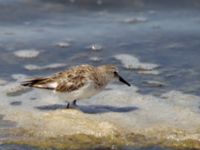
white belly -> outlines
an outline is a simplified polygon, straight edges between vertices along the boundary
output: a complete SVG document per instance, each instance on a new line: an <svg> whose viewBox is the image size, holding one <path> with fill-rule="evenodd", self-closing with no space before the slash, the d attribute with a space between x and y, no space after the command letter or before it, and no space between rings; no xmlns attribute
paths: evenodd
<svg viewBox="0 0 200 150"><path fill-rule="evenodd" d="M60 97L58 98L62 101L70 101L68 102L75 100L80 100L89 98L97 94L103 90L103 88L101 89L97 89L95 88L93 83L91 82L87 84L79 89L68 93L69 92L55 92L56 95Z"/></svg>

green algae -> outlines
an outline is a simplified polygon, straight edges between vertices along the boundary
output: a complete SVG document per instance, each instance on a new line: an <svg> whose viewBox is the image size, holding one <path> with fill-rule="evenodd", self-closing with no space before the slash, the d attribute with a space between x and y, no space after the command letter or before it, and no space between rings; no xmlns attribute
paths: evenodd
<svg viewBox="0 0 200 150"><path fill-rule="evenodd" d="M30 138L25 138L18 140L10 141L6 141L5 144L12 144L25 145L29 145L34 147L45 148L66 149L76 150L77 149L90 149L103 148L110 149L114 146L117 147L121 147L123 144L123 142L117 139L112 139L109 137L103 137L99 138L94 136L81 134L76 134L78 135L64 136L59 137L43 138L34 138L28 137Z"/></svg>
<svg viewBox="0 0 200 150"><path fill-rule="evenodd" d="M188 140L180 140L182 141L174 140L164 140L166 141L162 143L162 146L176 149L181 150L192 150L190 149L195 150L199 150L200 148L200 141L198 140L190 139L186 139Z"/></svg>
<svg viewBox="0 0 200 150"><path fill-rule="evenodd" d="M12 135L13 138L8 139L5 141L3 141L3 144L7 144L26 145L33 147L37 147L39 149L64 149L77 150L81 149L82 150L105 149L120 149L126 146L133 147L141 147L145 148L148 147L157 146L165 148L171 148L179 150L194 149L200 149L200 141L197 139L189 139L189 138L184 140L172 139L167 139L166 137L158 136L159 137L151 136L147 137L147 136L141 134L131 133L127 134L115 133L111 136L111 135L99 137L93 136L95 135L79 134L67 135L63 136L51 137L38 137L40 136L35 137L34 133L31 132L27 130L20 128L18 130L14 129L11 132L15 131L15 134Z"/></svg>

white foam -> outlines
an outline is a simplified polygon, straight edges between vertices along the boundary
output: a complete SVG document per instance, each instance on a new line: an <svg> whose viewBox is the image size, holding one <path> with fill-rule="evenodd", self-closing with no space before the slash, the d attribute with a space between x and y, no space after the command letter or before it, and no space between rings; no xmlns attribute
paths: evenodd
<svg viewBox="0 0 200 150"><path fill-rule="evenodd" d="M160 81L150 80L146 81L145 81L142 83L146 86L155 87L161 87L166 85L166 84Z"/></svg>
<svg viewBox="0 0 200 150"><path fill-rule="evenodd" d="M140 60L136 57L132 55L126 54L118 54L114 56L114 58L120 61L126 69L131 69L146 70L151 70L155 69L159 67L159 65L151 63L146 63L140 62Z"/></svg>
<svg viewBox="0 0 200 150"><path fill-rule="evenodd" d="M50 69L54 69L67 66L66 64L60 63L56 63L52 64L41 66L30 64L24 66L24 68L31 71L32 70L41 70Z"/></svg>
<svg viewBox="0 0 200 150"><path fill-rule="evenodd" d="M13 74L10 76L14 79L18 81L22 81L26 79L28 76L23 74Z"/></svg>
<svg viewBox="0 0 200 150"><path fill-rule="evenodd" d="M23 93L27 91L27 87L21 86L19 82L10 82L12 83L8 83L4 86L3 91L5 93L8 95L14 95Z"/></svg>
<svg viewBox="0 0 200 150"><path fill-rule="evenodd" d="M25 50L19 50L14 52L14 55L21 58L33 58L38 56L40 52L38 50L32 49L29 49Z"/></svg>
<svg viewBox="0 0 200 150"><path fill-rule="evenodd" d="M19 127L27 131L31 131L33 138L39 136L44 138L49 137L58 137L62 135L69 135L78 133L99 136L103 136L118 133L122 135L128 133L138 133L147 137L166 138L171 138L172 134L176 131L176 139L193 138L200 136L199 131L200 122L199 111L199 103L200 97L183 93L179 91L173 91L163 94L162 97L158 97L150 95L143 95L137 92L137 88L133 86L130 87L122 85L110 85L107 89L98 95L86 101L78 101L79 109L81 110L65 110L62 108L55 110L51 110L45 111L36 109L36 107L41 106L55 104L63 104L65 103L60 103L50 94L41 90L35 90L13 97L9 97L1 91L6 87L0 87L0 95L1 99L0 108L0 114L5 115L5 119L17 122L18 126ZM24 102L19 106L12 106L8 103L21 100ZM31 97L36 97L38 100L30 101Z"/></svg>
<svg viewBox="0 0 200 150"><path fill-rule="evenodd" d="M60 42L55 45L62 48L66 48L71 46L71 43L67 42Z"/></svg>
<svg viewBox="0 0 200 150"><path fill-rule="evenodd" d="M150 75L148 74L155 75L159 75L161 73L157 70L139 70L137 71L139 74Z"/></svg>
<svg viewBox="0 0 200 150"><path fill-rule="evenodd" d="M92 61L97 62L101 61L103 59L99 57L90 57L89 59Z"/></svg>
<svg viewBox="0 0 200 150"><path fill-rule="evenodd" d="M94 44L89 45L87 48L94 51L98 51L103 50L103 46L99 44L94 43Z"/></svg>
<svg viewBox="0 0 200 150"><path fill-rule="evenodd" d="M124 19L123 22L131 24L142 23L147 22L147 18L143 17L131 17Z"/></svg>
<svg viewBox="0 0 200 150"><path fill-rule="evenodd" d="M0 85L4 85L8 82L6 80L2 79L0 79Z"/></svg>

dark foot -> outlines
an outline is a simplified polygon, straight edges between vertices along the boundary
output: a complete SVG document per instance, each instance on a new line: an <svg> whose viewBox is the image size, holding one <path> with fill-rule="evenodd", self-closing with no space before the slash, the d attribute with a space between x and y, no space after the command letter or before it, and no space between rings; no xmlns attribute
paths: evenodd
<svg viewBox="0 0 200 150"><path fill-rule="evenodd" d="M70 103L67 103L66 107L64 108L69 109L70 107Z"/></svg>
<svg viewBox="0 0 200 150"><path fill-rule="evenodd" d="M75 106L77 106L76 102L78 101L76 100L75 100L71 103Z"/></svg>
<svg viewBox="0 0 200 150"><path fill-rule="evenodd" d="M77 106L76 102L78 101L76 100L75 100L71 103L68 102L65 108L67 109L74 108L74 106Z"/></svg>

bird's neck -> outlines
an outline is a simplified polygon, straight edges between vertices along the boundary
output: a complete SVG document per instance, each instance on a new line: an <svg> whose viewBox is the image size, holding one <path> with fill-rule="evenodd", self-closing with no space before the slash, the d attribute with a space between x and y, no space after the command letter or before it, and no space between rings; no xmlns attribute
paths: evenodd
<svg viewBox="0 0 200 150"><path fill-rule="evenodd" d="M97 77L100 82L104 85L106 86L111 80L109 76L107 75L103 69L98 69L97 72Z"/></svg>

